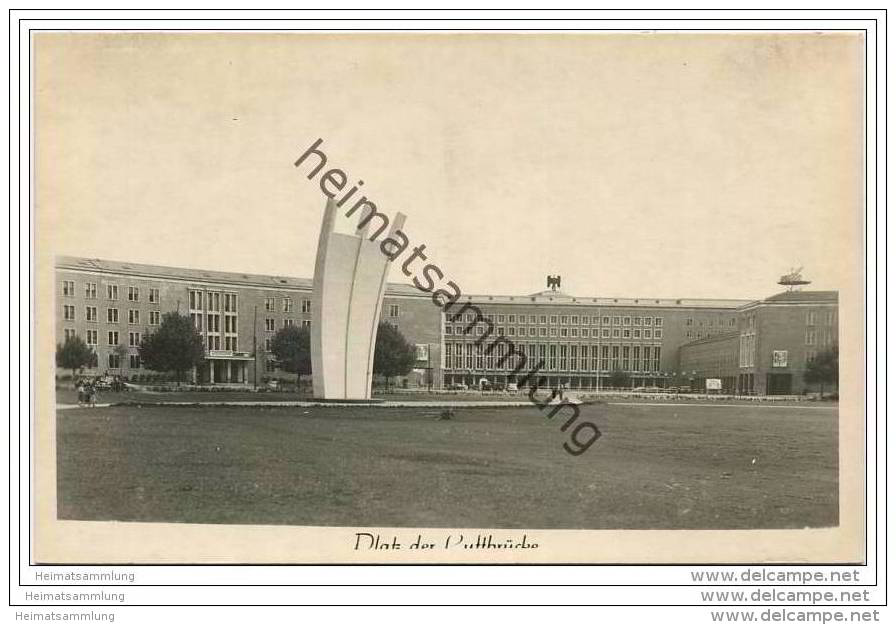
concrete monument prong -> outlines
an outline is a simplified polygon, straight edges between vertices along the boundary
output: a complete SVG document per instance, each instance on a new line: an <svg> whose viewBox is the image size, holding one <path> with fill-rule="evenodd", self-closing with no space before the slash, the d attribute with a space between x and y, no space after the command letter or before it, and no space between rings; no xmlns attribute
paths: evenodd
<svg viewBox="0 0 896 625"><path fill-rule="evenodd" d="M335 232L338 208L334 200L328 200L324 213L318 244L312 292L312 314L311 349L313 389L315 398L363 400L371 398L373 360L378 325L391 261L381 250L379 241L368 238L370 220L351 235ZM405 216L399 212L392 221L387 237L403 227Z"/></svg>

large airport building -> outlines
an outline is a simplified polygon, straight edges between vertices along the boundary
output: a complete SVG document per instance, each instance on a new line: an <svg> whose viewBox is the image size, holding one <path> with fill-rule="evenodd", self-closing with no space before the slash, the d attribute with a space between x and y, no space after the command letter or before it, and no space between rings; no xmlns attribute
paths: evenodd
<svg viewBox="0 0 896 625"><path fill-rule="evenodd" d="M556 287L528 295L465 295L446 314L428 294L408 285L390 284L382 308L382 320L396 326L417 349L417 366L400 384L410 387L447 388L458 385L501 385L520 381L535 362L544 361L537 374L550 386L565 385L572 389L607 388L615 371L624 371L630 386L684 386L703 391L707 380L721 380L722 392L746 394L800 394L806 387L802 373L818 352L837 343L838 295L835 291L790 290L759 300L666 299L583 297L566 294ZM279 371L269 345L276 331L286 325L311 325L311 279L200 270L61 256L56 260L56 330L58 343L78 334L98 355L98 371L130 377L150 374L140 363L138 348L143 336L156 330L164 313L176 311L191 317L206 346L205 363L193 373L196 383L254 386L272 378L293 378ZM530 364L524 369L516 367L524 355Z"/></svg>

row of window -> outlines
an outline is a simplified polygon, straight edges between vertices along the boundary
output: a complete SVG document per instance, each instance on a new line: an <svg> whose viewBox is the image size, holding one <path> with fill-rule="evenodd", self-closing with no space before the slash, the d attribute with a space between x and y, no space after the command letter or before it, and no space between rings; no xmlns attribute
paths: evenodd
<svg viewBox="0 0 896 625"><path fill-rule="evenodd" d="M85 343L90 346L94 346L98 345L99 331L94 329L86 329ZM128 332L128 346L133 347L137 347L141 344L142 336L141 332ZM106 336L107 340L107 345L112 346L117 346L120 342L120 335L119 331L108 331ZM71 328L64 328L64 337L66 341L78 335L75 330Z"/></svg>
<svg viewBox="0 0 896 625"><path fill-rule="evenodd" d="M212 291L190 290L188 299L190 312L197 312L207 311L212 312L221 312L223 303L223 311L227 313L236 313L238 310L238 297L236 293L228 292Z"/></svg>
<svg viewBox="0 0 896 625"><path fill-rule="evenodd" d="M727 320L727 326L736 326L736 319L733 317ZM685 324L685 325L689 327L694 326L694 318L687 318ZM721 327L725 326L725 321L722 319L718 319L718 326ZM714 325L714 321L710 319L706 321L706 325L711 327ZM698 326L704 326L704 320L698 320Z"/></svg>
<svg viewBox="0 0 896 625"><path fill-rule="evenodd" d="M276 320L273 318L265 318L265 332L276 332ZM284 318L282 327L294 326L296 321L295 319ZM301 327L311 327L311 319L301 319Z"/></svg>
<svg viewBox="0 0 896 625"><path fill-rule="evenodd" d="M98 285L94 282L86 282L84 291L86 299L97 299L98 295ZM128 301L135 302L141 301L141 288L134 286L127 286L127 297ZM75 297L76 289L76 285L74 281L63 281L63 297ZM116 284L106 284L106 299L111 300L117 300L119 296L119 286ZM147 288L148 302L156 304L160 303L160 293L158 288Z"/></svg>
<svg viewBox="0 0 896 625"><path fill-rule="evenodd" d="M499 314L497 315L486 315L481 318L491 323L496 323L544 325L548 323L552 325L587 325L658 326L663 326L663 317L599 316L561 315L531 315ZM462 321L469 323L475 323L477 316L471 313L466 313ZM448 319L452 322L457 322L453 315L448 315Z"/></svg>
<svg viewBox="0 0 896 625"><path fill-rule="evenodd" d="M806 329L806 337L805 344L810 346L821 345L831 345L835 342L833 330L817 330L814 328Z"/></svg>
<svg viewBox="0 0 896 625"><path fill-rule="evenodd" d="M585 338L589 338L589 329L545 327L507 327L499 326L495 328L497 336L505 336L534 337ZM627 328L590 328L590 338L603 338L644 339L649 340L662 339L663 331L658 328ZM483 325L471 326L449 326L445 326L445 334L450 336L483 335L484 329Z"/></svg>
<svg viewBox="0 0 896 625"><path fill-rule="evenodd" d="M502 343L497 344L490 352L484 344L475 345L471 343L445 343L445 365L447 369L464 370L514 370L522 364L523 368L531 368L543 360L546 371L582 371L589 372L621 370L641 372L660 371L661 346L610 346L563 344L539 344L517 345L509 352L509 346Z"/></svg>
<svg viewBox="0 0 896 625"><path fill-rule="evenodd" d="M827 311L820 317L816 311L807 312L806 321L806 325L811 326L817 325L817 320L821 318L824 322L824 325L834 325L836 317L835 315L835 311Z"/></svg>
<svg viewBox="0 0 896 625"><path fill-rule="evenodd" d="M76 307L73 305L63 305L63 319L66 321L76 321ZM141 311L137 309L128 309L128 323L132 325L139 325L141 322ZM106 308L106 323L119 323L119 308ZM98 322L98 314L96 306L85 306L85 319L89 322ZM148 320L148 325L160 325L161 311L149 311Z"/></svg>

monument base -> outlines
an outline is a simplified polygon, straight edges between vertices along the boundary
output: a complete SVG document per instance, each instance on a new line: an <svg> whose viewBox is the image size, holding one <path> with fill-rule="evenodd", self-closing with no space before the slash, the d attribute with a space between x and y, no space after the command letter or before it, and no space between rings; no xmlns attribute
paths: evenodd
<svg viewBox="0 0 896 625"><path fill-rule="evenodd" d="M365 405L380 404L386 400L378 398L364 399L350 399L328 398L321 398L313 397L305 401L321 404L331 403L334 404L352 404Z"/></svg>

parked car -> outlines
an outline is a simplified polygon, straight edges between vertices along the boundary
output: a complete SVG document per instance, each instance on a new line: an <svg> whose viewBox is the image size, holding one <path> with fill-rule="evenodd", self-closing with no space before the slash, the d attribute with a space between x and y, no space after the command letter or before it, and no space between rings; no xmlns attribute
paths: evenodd
<svg viewBox="0 0 896 625"><path fill-rule="evenodd" d="M268 389L273 390L278 390L279 388L279 381L275 379L273 379L268 381L266 385Z"/></svg>
<svg viewBox="0 0 896 625"><path fill-rule="evenodd" d="M448 389L451 390L468 390L468 386L464 383L454 383L450 385L449 385Z"/></svg>
<svg viewBox="0 0 896 625"><path fill-rule="evenodd" d="M506 390L509 392L518 392L518 385L515 383L508 383L506 386Z"/></svg>

